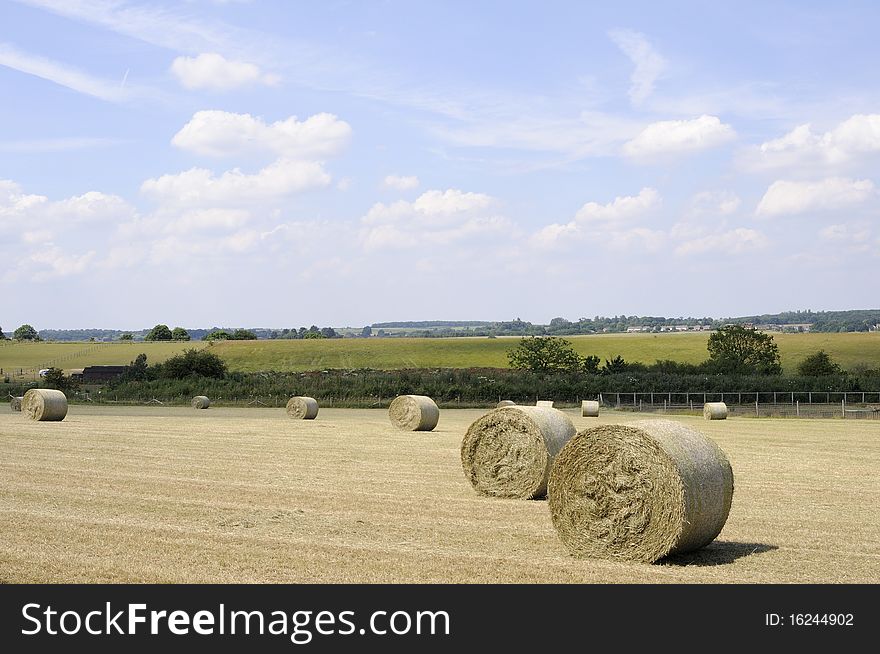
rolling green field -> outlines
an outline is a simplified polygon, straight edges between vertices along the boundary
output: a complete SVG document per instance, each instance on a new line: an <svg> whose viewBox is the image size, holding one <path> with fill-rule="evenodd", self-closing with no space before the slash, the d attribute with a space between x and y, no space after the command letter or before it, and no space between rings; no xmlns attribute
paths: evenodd
<svg viewBox="0 0 880 654"><path fill-rule="evenodd" d="M204 342L178 343L0 343L0 369L35 369L52 366L68 369L94 365L126 365L142 352L147 353L148 363L158 363L186 349L209 347L227 362L231 370L246 371L276 370L281 371L364 368L391 369L426 367L507 367L507 350L518 342L518 338L416 338L305 340L221 341L211 345ZM594 354L604 359L620 354L628 361L651 363L659 359L696 363L706 359L707 333L649 334L573 336L569 338L581 355ZM831 334L817 333L795 334L774 334L786 373L793 373L798 361L822 348L846 369L860 364L875 368L880 367L880 332Z"/></svg>

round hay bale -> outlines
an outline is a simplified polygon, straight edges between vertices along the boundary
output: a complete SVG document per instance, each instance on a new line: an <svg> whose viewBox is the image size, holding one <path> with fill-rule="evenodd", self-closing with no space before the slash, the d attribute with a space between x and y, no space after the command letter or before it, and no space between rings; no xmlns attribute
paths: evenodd
<svg viewBox="0 0 880 654"><path fill-rule="evenodd" d="M479 493L485 496L525 499L541 498L546 495L548 476L554 459L568 440L575 435L576 429L568 416L559 410L545 407L516 406L496 409L476 420L467 431L461 444L461 460L465 475Z"/></svg>
<svg viewBox="0 0 880 654"><path fill-rule="evenodd" d="M205 409L209 408L210 404L210 399L206 396L199 395L192 398L191 404L192 408L197 409Z"/></svg>
<svg viewBox="0 0 880 654"><path fill-rule="evenodd" d="M12 411L17 412L22 412L22 397L18 396L19 397L13 396L10 400L10 407Z"/></svg>
<svg viewBox="0 0 880 654"><path fill-rule="evenodd" d="M301 396L295 396L290 398L286 406L286 411L289 417L296 419L309 420L315 419L318 413L319 407L317 402L314 398Z"/></svg>
<svg viewBox="0 0 880 654"><path fill-rule="evenodd" d="M516 403L510 400L502 400L497 403L495 408L501 408L510 406L514 406L517 404Z"/></svg>
<svg viewBox="0 0 880 654"><path fill-rule="evenodd" d="M21 399L21 410L31 419L37 421L60 421L64 419L68 410L68 403L65 394L59 390L47 389L29 389Z"/></svg>
<svg viewBox="0 0 880 654"><path fill-rule="evenodd" d="M400 429L408 431L431 431L438 424L440 412L438 406L430 397L418 395L404 395L396 397L389 407L389 417L393 425Z"/></svg>
<svg viewBox="0 0 880 654"><path fill-rule="evenodd" d="M724 452L706 436L677 422L665 420L650 420L621 425L601 425L582 431L567 443L553 465L548 484L549 506L554 527L565 546L574 556L652 562L668 555L691 551L709 544L722 530L730 510L734 486L732 469Z"/></svg>
<svg viewBox="0 0 880 654"><path fill-rule="evenodd" d="M599 401L582 400L582 417L599 417Z"/></svg>
<svg viewBox="0 0 880 654"><path fill-rule="evenodd" d="M549 401L543 400L545 401L538 401L536 402L536 406L541 407L552 408L553 406L553 401Z"/></svg>
<svg viewBox="0 0 880 654"><path fill-rule="evenodd" d="M704 404L703 411L704 418L707 420L725 420L728 416L728 409L726 403L722 402L710 402Z"/></svg>

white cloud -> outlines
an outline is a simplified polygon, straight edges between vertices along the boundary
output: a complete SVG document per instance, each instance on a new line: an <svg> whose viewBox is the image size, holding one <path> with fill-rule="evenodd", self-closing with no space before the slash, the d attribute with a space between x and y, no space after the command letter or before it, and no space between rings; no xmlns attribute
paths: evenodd
<svg viewBox="0 0 880 654"><path fill-rule="evenodd" d="M675 120L655 122L647 126L638 136L624 144L623 151L625 155L634 158L649 158L662 155L694 152L719 146L735 138L735 132L729 124L722 123L717 116L703 115L691 120Z"/></svg>
<svg viewBox="0 0 880 654"><path fill-rule="evenodd" d="M621 51L631 60L636 67L631 76L631 86L628 94L633 104L639 105L652 93L656 82L666 70L667 62L650 44L644 34L631 30L622 29L609 32L609 36Z"/></svg>
<svg viewBox="0 0 880 654"><path fill-rule="evenodd" d="M618 196L611 202L603 205L595 202L588 202L581 207L575 217L575 221L587 223L593 222L616 223L644 214L648 211L657 207L662 203L661 197L657 190L649 187L641 188L638 196Z"/></svg>
<svg viewBox="0 0 880 654"><path fill-rule="evenodd" d="M225 91L252 84L274 85L278 83L279 79L277 75L263 73L258 66L245 62L229 60L217 53L202 53L195 57L189 57L181 56L176 58L171 65L171 71L183 87L191 90L204 89Z"/></svg>
<svg viewBox="0 0 880 654"><path fill-rule="evenodd" d="M756 212L757 216L772 216L831 210L853 207L863 203L876 195L875 187L872 181L865 179L861 180L833 177L814 182L801 182L782 180L775 181L768 189L757 206Z"/></svg>
<svg viewBox="0 0 880 654"><path fill-rule="evenodd" d="M872 242L872 229L870 224L866 222L855 222L829 225L819 230L818 234L821 240L829 244L833 244L850 252L868 252L875 246Z"/></svg>
<svg viewBox="0 0 880 654"><path fill-rule="evenodd" d="M37 226L44 230L48 228L63 228L85 224L119 223L129 219L134 215L134 209L124 200L118 196L92 191L58 201L52 201L46 196L23 193L21 186L10 180L0 180L0 225L5 224L12 226L24 224ZM27 238L32 240L36 238L37 230L29 230Z"/></svg>
<svg viewBox="0 0 880 654"><path fill-rule="evenodd" d="M167 174L158 178L145 180L141 187L142 192L168 206L198 206L204 208L212 206L239 206L276 200L311 189L328 186L331 179L320 164L315 162L281 159L252 174L245 174L237 168L217 176L209 169L195 168L176 174Z"/></svg>
<svg viewBox="0 0 880 654"><path fill-rule="evenodd" d="M418 176L402 176L393 174L385 177L383 181L384 188L400 190L410 190L418 187L420 183Z"/></svg>
<svg viewBox="0 0 880 654"><path fill-rule="evenodd" d="M348 143L352 130L347 123L328 113L316 114L300 122L296 116L272 123L266 123L261 117L215 110L206 110L195 113L190 121L177 132L172 139L172 144L182 149L203 155L220 157L229 156L239 156L252 153L268 153L292 159L319 159L336 154Z"/></svg>
<svg viewBox="0 0 880 654"><path fill-rule="evenodd" d="M758 146L747 149L741 157L741 163L745 168L756 171L784 168L801 168L807 166L837 166L854 160L866 154L880 152L880 114L857 114L840 123L831 130L821 133L815 133L810 124L799 125L781 137L767 141Z"/></svg>
<svg viewBox="0 0 880 654"><path fill-rule="evenodd" d="M768 244L768 240L764 234L755 230L746 228L738 228L708 235L682 242L675 250L676 255L691 255L715 252L726 254L739 254L765 248Z"/></svg>
<svg viewBox="0 0 880 654"><path fill-rule="evenodd" d="M651 249L659 247L664 238L661 232L644 227L631 225L635 219L648 217L662 202L660 195L655 188L645 187L635 196L619 196L607 204L592 202L584 204L569 223L548 225L532 236L533 243L541 248L552 249L589 239L598 243L603 243L614 249L624 249L636 245Z"/></svg>
<svg viewBox="0 0 880 654"><path fill-rule="evenodd" d="M7 43L0 43L0 65L5 66L44 79L86 95L110 102L118 103L129 99L134 95L142 95L130 87L123 87L117 82L100 79L61 63L39 56L24 52Z"/></svg>
<svg viewBox="0 0 880 654"><path fill-rule="evenodd" d="M31 264L34 270L34 279L40 281L84 273L96 257L96 252L92 250L80 255L65 254L61 248L54 246L46 248L42 248L30 254L25 264Z"/></svg>
<svg viewBox="0 0 880 654"><path fill-rule="evenodd" d="M729 191L706 191L696 194L691 200L689 213L693 216L726 216L735 213L741 204L741 200L737 194Z"/></svg>
<svg viewBox="0 0 880 654"><path fill-rule="evenodd" d="M402 249L428 244L444 245L483 235L504 233L511 225L509 221L493 211L495 199L483 194L449 189L445 191L433 190L425 192L413 202L399 201L390 204L376 203L362 219L361 242L366 250L389 248Z"/></svg>

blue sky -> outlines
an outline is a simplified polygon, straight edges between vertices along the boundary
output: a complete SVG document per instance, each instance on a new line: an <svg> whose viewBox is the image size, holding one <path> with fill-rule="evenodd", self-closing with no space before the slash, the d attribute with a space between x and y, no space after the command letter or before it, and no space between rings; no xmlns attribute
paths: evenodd
<svg viewBox="0 0 880 654"><path fill-rule="evenodd" d="M40 328L242 325L254 326L357 325L389 320L552 318L624 314L728 316L792 309L837 309L873 307L880 250L880 86L877 3L684 3L462 2L77 1L0 1L0 323L7 331L26 321Z"/></svg>

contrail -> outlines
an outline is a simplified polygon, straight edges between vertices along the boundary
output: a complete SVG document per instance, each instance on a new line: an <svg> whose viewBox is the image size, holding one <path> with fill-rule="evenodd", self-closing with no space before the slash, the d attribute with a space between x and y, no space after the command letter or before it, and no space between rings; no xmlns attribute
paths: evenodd
<svg viewBox="0 0 880 654"><path fill-rule="evenodd" d="M126 69L125 73L124 74L120 85L120 89L124 88L124 87L126 83L127 79L130 69Z"/></svg>

